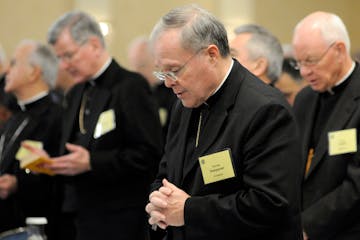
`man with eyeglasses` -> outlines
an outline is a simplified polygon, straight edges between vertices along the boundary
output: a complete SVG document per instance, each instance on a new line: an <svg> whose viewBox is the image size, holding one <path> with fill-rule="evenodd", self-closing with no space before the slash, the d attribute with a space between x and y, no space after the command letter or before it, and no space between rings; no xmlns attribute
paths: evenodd
<svg viewBox="0 0 360 240"><path fill-rule="evenodd" d="M77 83L66 95L66 108L64 116L60 149L61 156L51 156L52 163L44 166L63 177L65 184L63 204L63 211L69 213L69 221L65 221L60 224L61 231L59 236L69 229L66 224L74 218L76 225L76 240L106 239L141 240L146 239L146 215L143 210L146 203L150 183L154 178L163 148L160 122L155 103L146 80L141 75L125 70L108 53L105 46L105 40L100 30L99 25L90 15L80 11L73 11L65 14L55 21L49 31L48 40L53 46L60 61L60 67L68 72ZM58 239L72 239L69 235Z"/></svg>
<svg viewBox="0 0 360 240"><path fill-rule="evenodd" d="M151 35L151 42L157 68L155 75L174 91L179 100L174 106L168 131L167 142L157 178L153 184L146 210L149 215L149 223L155 228L167 229L166 240L192 240L205 239L209 240L252 239L297 240L303 236L300 221L300 189L301 179L299 151L296 124L285 99L280 92L262 82L231 57L225 28L216 18L205 10L195 5L186 5L172 10L159 20Z"/></svg>
<svg viewBox="0 0 360 240"><path fill-rule="evenodd" d="M350 41L345 25L337 15L325 12L314 12L305 17L296 25L293 38L294 55L297 61L296 65L304 79L308 82L309 86L303 89L296 97L294 109L300 128L302 144L302 155L305 169L304 173L302 211L302 217L305 239L360 239L360 175L358 147L359 137L358 128L360 124L360 106L359 102L360 92L360 66L352 60L350 54Z"/></svg>

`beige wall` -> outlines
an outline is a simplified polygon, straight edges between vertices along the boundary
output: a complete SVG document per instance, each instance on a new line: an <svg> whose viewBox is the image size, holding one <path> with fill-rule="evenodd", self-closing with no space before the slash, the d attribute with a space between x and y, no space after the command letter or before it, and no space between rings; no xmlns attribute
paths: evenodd
<svg viewBox="0 0 360 240"><path fill-rule="evenodd" d="M94 15L97 19L106 21L111 24L110 34L106 37L109 49L112 55L116 57L121 64L127 67L127 48L131 40L140 35L148 35L154 25L161 16L173 7L194 2L185 0L175 0L169 1L163 0L50 0L0 0L0 26L1 32L0 41L9 56L19 41L25 38L30 38L45 41L47 30L54 20L65 12L72 9L82 9ZM198 4L207 9L222 20L231 34L232 30L236 25L248 22L254 22L265 26L276 35L284 43L290 42L293 28L297 21L309 13L316 10L324 10L337 13L344 21L348 28L352 42L352 49L360 49L360 31L356 30L360 18L357 13L360 8L360 2L354 0L277 0L196 0Z"/></svg>
<svg viewBox="0 0 360 240"><path fill-rule="evenodd" d="M35 39L41 41L46 41L46 36L47 30L54 19L60 16L64 12L73 8L73 0L0 0L0 42L3 46L8 56L10 56L18 42L25 38Z"/></svg>
<svg viewBox="0 0 360 240"><path fill-rule="evenodd" d="M308 0L257 0L257 4L255 10L254 9L256 22L266 27L276 35L284 43L291 42L292 31L297 22L311 12L319 10L333 12L341 17L348 29L352 44L352 50L354 51L360 48L360 32L358 29L358 24L360 21L359 8L360 10L360 1L354 0Z"/></svg>
<svg viewBox="0 0 360 240"><path fill-rule="evenodd" d="M162 15L169 11L173 7L191 3L191 1L180 0L174 1L155 0L147 1L137 1L133 0L131 1L114 1L111 15L114 16L113 27L118 30L115 32L110 45L111 52L117 55L120 61L125 65L127 65L127 48L130 42L136 37L140 35L149 35L153 27ZM207 0L198 0L197 3L208 9L214 9L214 4L212 3L217 1L215 0L211 1Z"/></svg>

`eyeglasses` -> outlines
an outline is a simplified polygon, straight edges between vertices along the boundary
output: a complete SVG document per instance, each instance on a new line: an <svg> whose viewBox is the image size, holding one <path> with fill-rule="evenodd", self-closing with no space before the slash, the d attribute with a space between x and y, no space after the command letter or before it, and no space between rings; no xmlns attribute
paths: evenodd
<svg viewBox="0 0 360 240"><path fill-rule="evenodd" d="M77 50L71 51L65 52L65 53L59 56L58 57L59 60L62 61L66 62L70 62L79 51L85 44L86 43L82 44L77 48L75 49Z"/></svg>
<svg viewBox="0 0 360 240"><path fill-rule="evenodd" d="M290 63L295 70L299 70L303 67L312 67L318 64L326 55L332 47L333 46L334 46L336 42L332 42L325 51L319 58L315 59L309 59L302 61L291 61Z"/></svg>
<svg viewBox="0 0 360 240"><path fill-rule="evenodd" d="M167 77L168 78L173 81L177 81L178 77L179 74L192 59L201 52L204 48L201 48L193 55L181 66L175 71L154 71L153 74L158 80L163 81L165 81Z"/></svg>

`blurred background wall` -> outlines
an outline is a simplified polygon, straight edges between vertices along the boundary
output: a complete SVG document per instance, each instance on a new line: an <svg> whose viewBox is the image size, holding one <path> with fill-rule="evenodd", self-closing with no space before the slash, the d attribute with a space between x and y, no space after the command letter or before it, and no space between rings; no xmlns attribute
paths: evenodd
<svg viewBox="0 0 360 240"><path fill-rule="evenodd" d="M173 7L191 3L196 3L210 11L220 19L225 25L231 39L233 27L245 23L257 23L263 25L276 35L282 43L291 43L292 29L299 20L309 13L318 10L330 11L339 15L344 21L348 29L351 39L353 52L360 50L360 31L358 30L360 1L354 0L240 0L198 0L194 1L178 0L62 0L0 0L0 42L9 57L12 53L17 43L24 38L46 41L47 30L54 20L67 11L75 9L81 9L91 14L109 30L106 36L107 45L111 53L122 65L127 66L127 49L131 40L140 35L148 35L154 25L163 14Z"/></svg>

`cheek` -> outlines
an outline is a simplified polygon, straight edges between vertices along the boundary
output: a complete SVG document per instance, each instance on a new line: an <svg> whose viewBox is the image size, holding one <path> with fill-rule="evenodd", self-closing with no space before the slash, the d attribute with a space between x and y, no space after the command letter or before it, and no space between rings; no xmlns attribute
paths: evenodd
<svg viewBox="0 0 360 240"><path fill-rule="evenodd" d="M322 82L325 83L329 81L330 81L330 80L334 74L334 72L330 70L332 69L330 68L326 69L321 69L317 71L316 72L317 75Z"/></svg>
<svg viewBox="0 0 360 240"><path fill-rule="evenodd" d="M9 71L9 73L7 75L7 83L13 83L17 81L19 80L17 79L21 79L25 77L23 75L23 71L20 71L16 69Z"/></svg>

